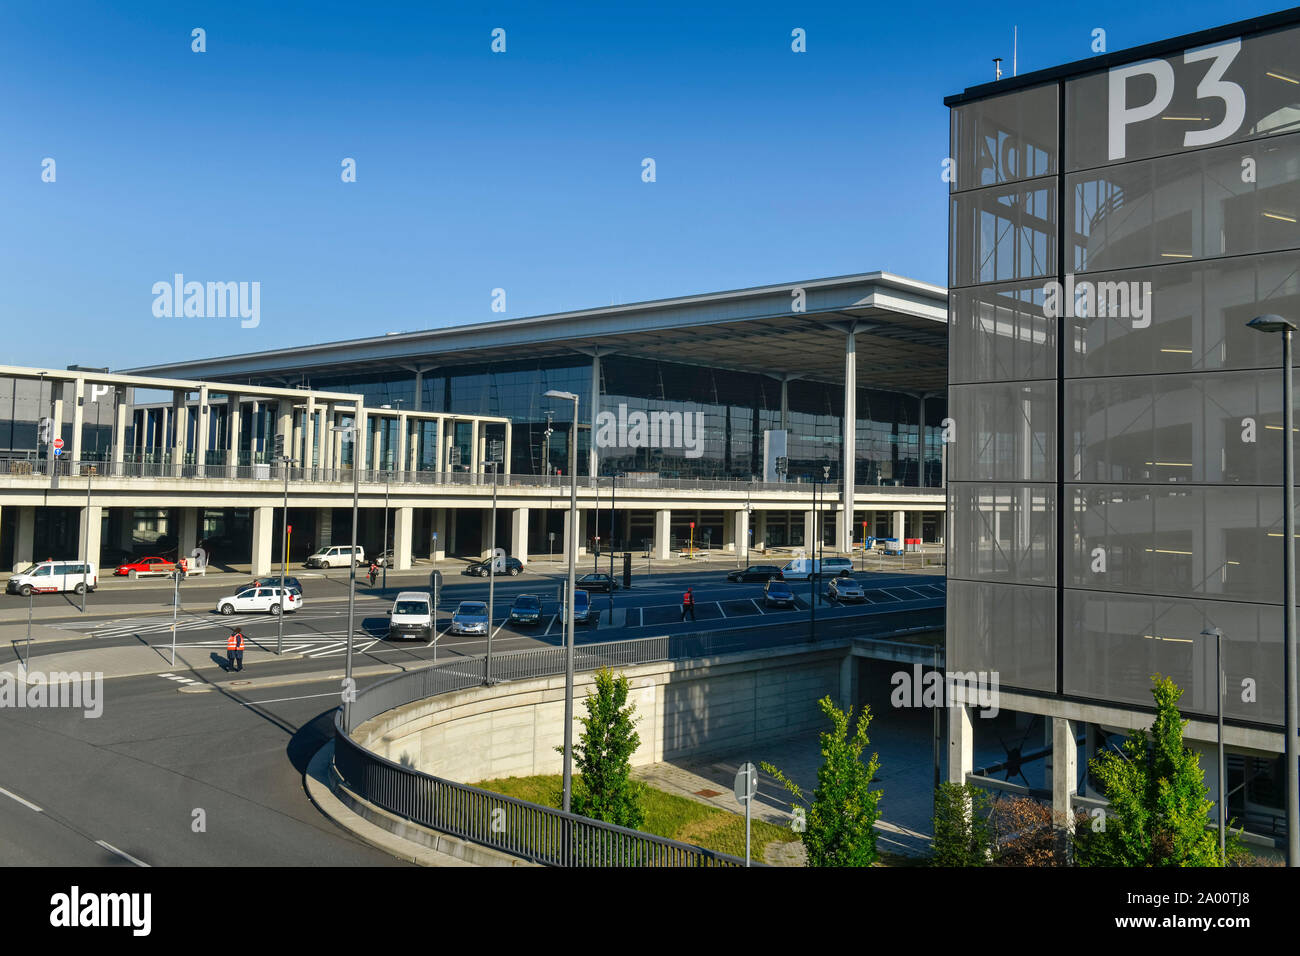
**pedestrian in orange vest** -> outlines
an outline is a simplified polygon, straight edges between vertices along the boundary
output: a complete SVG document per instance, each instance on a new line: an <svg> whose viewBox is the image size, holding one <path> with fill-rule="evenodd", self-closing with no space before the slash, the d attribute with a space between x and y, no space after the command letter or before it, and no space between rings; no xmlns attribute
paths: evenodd
<svg viewBox="0 0 1300 956"><path fill-rule="evenodd" d="M683 596L682 603L682 613L681 620L684 621L689 613L691 620L695 622L695 600L693 596L692 589L688 587Z"/></svg>
<svg viewBox="0 0 1300 956"><path fill-rule="evenodd" d="M243 671L243 657L245 645L245 638L241 630L237 627L228 637L227 651L228 657L228 669L235 671Z"/></svg>

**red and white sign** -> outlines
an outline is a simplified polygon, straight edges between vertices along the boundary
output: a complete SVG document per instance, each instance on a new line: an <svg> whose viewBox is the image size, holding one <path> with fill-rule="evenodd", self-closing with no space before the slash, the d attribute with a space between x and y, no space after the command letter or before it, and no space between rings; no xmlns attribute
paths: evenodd
<svg viewBox="0 0 1300 956"><path fill-rule="evenodd" d="M64 445L64 440L61 438L55 438L52 443L55 449L61 449Z"/></svg>

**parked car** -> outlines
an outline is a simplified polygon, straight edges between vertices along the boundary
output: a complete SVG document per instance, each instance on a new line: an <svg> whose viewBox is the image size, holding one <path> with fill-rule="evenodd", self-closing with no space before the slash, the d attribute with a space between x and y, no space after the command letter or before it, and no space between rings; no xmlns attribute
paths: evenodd
<svg viewBox="0 0 1300 956"><path fill-rule="evenodd" d="M589 592L583 590L576 590L574 596L574 625L590 623L591 618L590 613L591 609ZM563 609L561 613L563 622L567 623L567 618L562 617L565 613Z"/></svg>
<svg viewBox="0 0 1300 956"><path fill-rule="evenodd" d="M305 566L311 568L347 567L349 562L349 554L352 550L351 546L345 545L329 545L321 548L306 559ZM362 566L366 564L364 548L358 545L355 549L354 555L354 561L357 566Z"/></svg>
<svg viewBox="0 0 1300 956"><path fill-rule="evenodd" d="M851 574L853 570L852 560L848 558L838 557L829 557L821 560L821 572L822 576L839 575L847 573Z"/></svg>
<svg viewBox="0 0 1300 956"><path fill-rule="evenodd" d="M769 607L786 607L791 608L795 607L795 597L791 585L782 579L774 578L768 581L764 591L764 606Z"/></svg>
<svg viewBox="0 0 1300 956"><path fill-rule="evenodd" d="M393 608L389 611L390 619L388 635L389 639L407 638L432 639L434 628L433 612L430 595L426 592L414 591L398 593Z"/></svg>
<svg viewBox="0 0 1300 956"><path fill-rule="evenodd" d="M831 579L828 586L828 596L832 602L848 602L861 603L865 602L865 591L862 585L852 577L838 576Z"/></svg>
<svg viewBox="0 0 1300 956"><path fill-rule="evenodd" d="M235 613L260 612L278 615L281 611L292 612L301 608L303 599L295 589L286 586L283 599L279 587L245 588L233 595L220 598L216 603L216 610L223 615L231 615Z"/></svg>
<svg viewBox="0 0 1300 956"><path fill-rule="evenodd" d="M512 557L507 557L503 566L499 563L496 571L497 575L507 574L511 576L516 576L522 573L524 568L520 560ZM490 576L490 560L485 560L478 562L474 562L467 566L464 573L474 576L485 577Z"/></svg>
<svg viewBox="0 0 1300 956"><path fill-rule="evenodd" d="M142 576L168 575L175 571L176 565L173 559L158 556L148 556L134 559L128 562L118 565L114 572L114 576L127 576L130 580L135 580Z"/></svg>
<svg viewBox="0 0 1300 956"><path fill-rule="evenodd" d="M281 580L278 575L272 575L258 578L241 586L241 589L263 587L276 587L280 586ZM284 580L285 587L296 589L300 596L304 590L299 579L292 576L286 576Z"/></svg>
<svg viewBox="0 0 1300 956"><path fill-rule="evenodd" d="M390 568L394 567L393 551L390 549L384 551L374 559L376 564L381 568Z"/></svg>
<svg viewBox="0 0 1300 956"><path fill-rule="evenodd" d="M34 593L55 593L67 591L74 591L79 594L87 590L94 591L97 586L97 576L95 564L75 561L47 561L37 563L9 577L5 591L27 597Z"/></svg>
<svg viewBox="0 0 1300 956"><path fill-rule="evenodd" d="M774 565L759 565L736 570L728 573L726 577L729 582L765 582L773 578L780 578L782 574L781 568Z"/></svg>
<svg viewBox="0 0 1300 956"><path fill-rule="evenodd" d="M487 634L489 621L486 603L474 601L462 601L458 606L452 617L450 632L454 634Z"/></svg>
<svg viewBox="0 0 1300 956"><path fill-rule="evenodd" d="M509 612L509 620L514 623L537 624L541 618L541 602L538 596L531 594L520 594L516 598Z"/></svg>
<svg viewBox="0 0 1300 956"><path fill-rule="evenodd" d="M596 591L608 593L619 588L619 582L607 574L599 573L585 574L577 580L577 586L589 592Z"/></svg>

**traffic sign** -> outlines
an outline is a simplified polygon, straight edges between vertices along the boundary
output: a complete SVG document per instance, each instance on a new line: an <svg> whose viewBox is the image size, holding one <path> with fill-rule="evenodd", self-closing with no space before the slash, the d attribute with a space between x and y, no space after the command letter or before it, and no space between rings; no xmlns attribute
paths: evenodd
<svg viewBox="0 0 1300 956"><path fill-rule="evenodd" d="M756 795L758 788L758 773L754 764L747 762L738 770L735 778L734 791L737 800L743 803L749 800Z"/></svg>
<svg viewBox="0 0 1300 956"><path fill-rule="evenodd" d="M60 437L53 439L53 444L56 449L60 449L64 447L64 440Z"/></svg>

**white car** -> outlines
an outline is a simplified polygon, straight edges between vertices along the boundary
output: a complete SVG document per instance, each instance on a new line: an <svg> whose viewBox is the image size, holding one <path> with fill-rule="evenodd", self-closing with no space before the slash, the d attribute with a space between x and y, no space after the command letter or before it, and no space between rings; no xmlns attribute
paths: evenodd
<svg viewBox="0 0 1300 956"><path fill-rule="evenodd" d="M255 587L242 590L234 595L220 598L216 605L216 610L223 615L231 615L238 612L262 612L277 615L281 613L280 587ZM301 609L303 598L296 588L286 588L286 597L283 603L283 611L291 612Z"/></svg>

